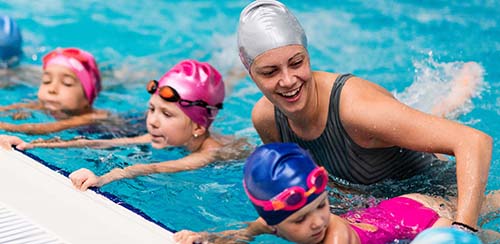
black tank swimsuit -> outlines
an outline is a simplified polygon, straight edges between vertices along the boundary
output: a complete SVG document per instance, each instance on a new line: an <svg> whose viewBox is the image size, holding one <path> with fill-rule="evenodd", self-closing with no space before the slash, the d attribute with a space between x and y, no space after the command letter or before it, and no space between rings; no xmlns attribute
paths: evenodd
<svg viewBox="0 0 500 244"><path fill-rule="evenodd" d="M433 154L414 151L399 147L380 148L370 149L364 148L358 145L352 140L344 129L340 119L339 110L340 95L345 82L354 75L348 74L338 76L331 91L329 111L326 127L320 136L313 140L307 141L300 138L293 132L289 125L286 117L280 110L275 107L275 117L276 123L282 142L292 142L297 144L309 151L319 165L323 166L332 176L354 183L367 185L379 182L385 179L403 179L408 178L418 173L427 166L436 161L440 161Z"/></svg>

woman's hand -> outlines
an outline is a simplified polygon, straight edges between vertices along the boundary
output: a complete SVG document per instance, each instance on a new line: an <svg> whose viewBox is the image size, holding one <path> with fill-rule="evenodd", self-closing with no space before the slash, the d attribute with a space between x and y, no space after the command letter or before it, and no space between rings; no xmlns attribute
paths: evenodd
<svg viewBox="0 0 500 244"><path fill-rule="evenodd" d="M11 150L14 145L17 149L22 150L33 148L33 145L24 141L18 137L14 136L4 135L0 135L0 147L1 147L7 150Z"/></svg>
<svg viewBox="0 0 500 244"><path fill-rule="evenodd" d="M78 170L77 170L70 174L69 177L71 180L74 187L82 191L86 190L90 187L98 187L102 186L100 182L100 177L96 176L93 172L87 169L83 168Z"/></svg>
<svg viewBox="0 0 500 244"><path fill-rule="evenodd" d="M173 237L176 242L176 244L208 244L208 236L206 232L199 233L186 230L181 230L183 231L176 232Z"/></svg>

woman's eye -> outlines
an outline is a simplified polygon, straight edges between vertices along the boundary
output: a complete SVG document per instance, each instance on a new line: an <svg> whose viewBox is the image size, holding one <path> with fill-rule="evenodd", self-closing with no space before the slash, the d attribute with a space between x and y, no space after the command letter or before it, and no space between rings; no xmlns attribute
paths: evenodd
<svg viewBox="0 0 500 244"><path fill-rule="evenodd" d="M171 114L167 112L163 112L163 115L166 117L171 117Z"/></svg>
<svg viewBox="0 0 500 244"><path fill-rule="evenodd" d="M266 76L271 76L276 73L276 69L271 69L273 70L265 70L260 72L261 75Z"/></svg>
<svg viewBox="0 0 500 244"><path fill-rule="evenodd" d="M301 66L303 62L303 60L297 60L299 61L295 61L291 63L291 67L292 67L296 68Z"/></svg>

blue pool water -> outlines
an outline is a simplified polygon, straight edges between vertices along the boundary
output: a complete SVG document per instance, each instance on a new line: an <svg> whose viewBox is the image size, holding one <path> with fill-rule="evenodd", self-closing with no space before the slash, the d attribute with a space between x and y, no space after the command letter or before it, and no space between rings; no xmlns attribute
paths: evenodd
<svg viewBox="0 0 500 244"><path fill-rule="evenodd" d="M455 120L490 134L494 139L493 157L487 190L500 189L500 97L500 3L496 1L347 1L285 1L302 23L308 35L313 68L338 72L350 72L384 86L409 104L425 111L432 105L432 98L445 94L448 87L446 81L463 62L472 61L479 63L484 69L484 85L472 102L459 109L465 113ZM22 28L25 56L21 65L32 71L18 77L0 77L0 105L35 99L39 78L41 57L50 50L60 46L74 46L83 48L95 54L104 74L104 89L96 103L96 107L109 110L122 115L140 115L146 108L148 96L144 89L146 81L157 78L181 59L192 58L210 62L224 73L241 68L237 54L235 33L239 12L249 1L115 1L105 2L88 0L80 1L0 1L0 13L14 17ZM239 227L243 221L257 218L241 187L242 161L218 164L195 171L168 175L156 175L112 183L102 188L142 211L169 228L218 231ZM37 149L30 151L53 165L70 172L83 166L101 174L115 167L176 158L185 154L181 149L155 150L148 146L100 150L78 149ZM224 108L213 125L214 132L248 137L253 144L261 143L251 123L250 114L252 106L261 95L249 78L229 82ZM18 135L27 140L57 136L66 139L81 135L76 129L45 136ZM496 218L482 226L500 231L500 218ZM29 122L50 121L50 117L36 112ZM262 243L274 243L277 239L264 237L257 240ZM10 121L9 117L1 116L0 121ZM414 90L404 90L411 85Z"/></svg>

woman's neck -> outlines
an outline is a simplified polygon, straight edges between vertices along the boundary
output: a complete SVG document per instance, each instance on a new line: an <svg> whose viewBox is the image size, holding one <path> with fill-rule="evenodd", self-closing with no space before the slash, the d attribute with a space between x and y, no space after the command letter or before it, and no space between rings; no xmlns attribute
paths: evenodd
<svg viewBox="0 0 500 244"><path fill-rule="evenodd" d="M309 93L303 109L292 114L286 114L287 118L288 116L289 123L293 131L302 138L307 139L313 139L319 136L324 129L325 122L326 120L324 110L324 103L321 102L321 98L322 99L320 90L321 86L318 82L320 80L316 78L316 72L314 72L310 84Z"/></svg>

